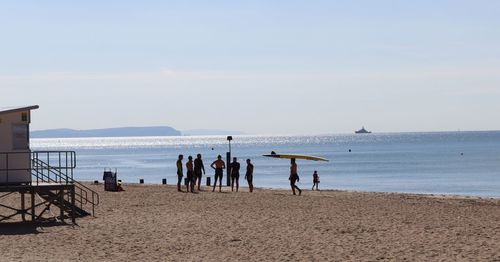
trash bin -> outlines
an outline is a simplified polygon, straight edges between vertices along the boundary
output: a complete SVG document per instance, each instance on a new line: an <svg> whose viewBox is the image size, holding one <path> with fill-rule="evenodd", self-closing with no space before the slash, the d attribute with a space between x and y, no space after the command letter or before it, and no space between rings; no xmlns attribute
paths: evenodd
<svg viewBox="0 0 500 262"><path fill-rule="evenodd" d="M116 191L118 190L117 183L117 174L116 169L114 173L113 173L111 169L105 169L103 174L104 186L104 190L107 191Z"/></svg>

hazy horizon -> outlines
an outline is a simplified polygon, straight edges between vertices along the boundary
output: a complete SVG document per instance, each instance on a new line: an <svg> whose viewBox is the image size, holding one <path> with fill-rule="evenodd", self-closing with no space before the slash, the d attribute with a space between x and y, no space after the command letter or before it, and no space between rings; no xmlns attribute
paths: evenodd
<svg viewBox="0 0 500 262"><path fill-rule="evenodd" d="M200 129L234 130L254 134L336 134L351 133L363 126L374 132L415 132L499 130L500 94L500 2L455 0L406 2L390 1L259 1L243 2L221 1L98 1L70 2L50 1L4 2L0 14L0 32L4 41L0 42L0 88L6 95L0 96L0 106L41 105L33 113L31 130L41 130L62 128L93 129L132 126L170 126L179 130Z"/></svg>
<svg viewBox="0 0 500 262"><path fill-rule="evenodd" d="M80 129L62 128L48 129L30 130L30 132L36 132L53 130L68 129L76 131L87 131L103 129L135 128L163 127L170 127L182 133L181 136L224 136L228 135L239 136L305 136L312 135L310 136L333 135L346 135L355 134L354 131L358 130L358 129L347 132L314 133L293 133L295 134L287 133L250 133L239 130L231 130L209 129L200 128L187 130L181 130L176 128L172 126L121 126L119 127L107 127L95 129ZM442 133L465 132L500 132L500 130L440 130L434 131L430 130L414 131L388 131L380 132L372 130L367 128L367 130L373 132L372 134L386 134L409 133ZM198 134L190 134L194 131L199 132L207 132L207 134L200 135ZM213 134L217 132L223 132L219 134ZM360 134L360 136L364 136L364 134Z"/></svg>

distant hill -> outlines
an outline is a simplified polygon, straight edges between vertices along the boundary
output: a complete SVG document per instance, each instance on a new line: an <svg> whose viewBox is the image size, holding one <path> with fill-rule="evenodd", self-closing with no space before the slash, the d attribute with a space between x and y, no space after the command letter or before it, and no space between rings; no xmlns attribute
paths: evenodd
<svg viewBox="0 0 500 262"><path fill-rule="evenodd" d="M217 129L195 129L191 130L185 130L181 133L185 136L207 136L226 135L244 135L245 133L238 131L217 130L215 130Z"/></svg>
<svg viewBox="0 0 500 262"><path fill-rule="evenodd" d="M164 126L162 127L128 127L114 128L100 129L84 130L62 129L57 129L34 131L30 133L31 138L66 138L89 137L120 137L143 136L182 136L181 132L171 127Z"/></svg>

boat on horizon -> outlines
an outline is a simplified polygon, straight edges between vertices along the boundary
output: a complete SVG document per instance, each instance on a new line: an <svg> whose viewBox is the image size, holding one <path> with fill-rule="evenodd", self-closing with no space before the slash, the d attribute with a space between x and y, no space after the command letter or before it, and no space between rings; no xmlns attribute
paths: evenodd
<svg viewBox="0 0 500 262"><path fill-rule="evenodd" d="M355 131L355 134L368 134L372 133L372 132L365 129L363 125L362 129Z"/></svg>

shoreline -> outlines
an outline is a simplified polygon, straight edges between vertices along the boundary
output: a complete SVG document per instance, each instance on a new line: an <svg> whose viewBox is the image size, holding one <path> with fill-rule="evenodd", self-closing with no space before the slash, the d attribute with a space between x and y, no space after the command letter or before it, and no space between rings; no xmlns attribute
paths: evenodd
<svg viewBox="0 0 500 262"><path fill-rule="evenodd" d="M100 194L101 204L96 207L96 217L77 218L77 225L46 226L40 225L27 232L21 230L12 232L12 224L0 223L0 247L3 251L3 258L8 261L38 261L42 260L61 261L122 261L126 260L173 261L276 261L303 261L390 260L451 261L462 260L485 261L500 260L500 200L436 197L409 194L353 192L330 190L304 192L301 196L293 196L290 190L270 190L260 188L251 193L244 189L237 193L228 192L231 188L224 187L222 193L213 193L205 186L202 193L178 193L175 186L166 185L123 184L125 192L103 192L103 183L96 185L89 183L89 187Z"/></svg>
<svg viewBox="0 0 500 262"><path fill-rule="evenodd" d="M397 194L417 196L426 197L430 197L462 199L481 199L500 200L500 196L487 196L459 194L445 193L422 193L404 192L372 191L353 190L337 189L321 189L318 191L333 192L360 193L387 194ZM177 185L169 184L165 185L156 183L146 183L142 184L133 182L124 182L123 185L152 186L159 186L163 187L168 186L172 187ZM254 189L266 190L287 191L291 191L291 188L283 188L261 187L255 187L254 185ZM96 185L92 181L88 181L78 181L86 185ZM240 185L240 189L248 191L248 187ZM313 191L306 188L302 192L311 192ZM230 188L230 186L223 185L222 188ZM99 180L99 185L103 186L103 182ZM207 187L206 185L202 187ZM185 187L185 185L182 186Z"/></svg>

